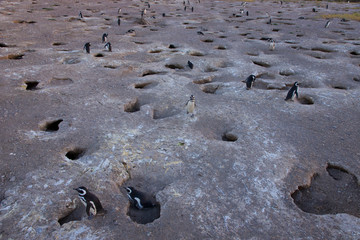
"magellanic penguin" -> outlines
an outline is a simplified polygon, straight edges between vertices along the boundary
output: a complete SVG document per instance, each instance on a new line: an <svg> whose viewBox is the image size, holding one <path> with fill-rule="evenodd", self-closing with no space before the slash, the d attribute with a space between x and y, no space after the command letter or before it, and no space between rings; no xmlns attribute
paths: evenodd
<svg viewBox="0 0 360 240"><path fill-rule="evenodd" d="M136 207L137 209L150 208L155 207L156 205L151 197L144 193L137 190L133 187L125 187L126 191L127 191L127 195L132 205Z"/></svg>
<svg viewBox="0 0 360 240"><path fill-rule="evenodd" d="M85 43L85 44L83 48L84 49L86 50L86 53L90 53L90 46L91 46L90 42L89 42Z"/></svg>
<svg viewBox="0 0 360 240"><path fill-rule="evenodd" d="M267 40L269 41L269 50L273 51L274 49L275 51L275 41L272 39Z"/></svg>
<svg viewBox="0 0 360 240"><path fill-rule="evenodd" d="M190 69L193 69L194 66L192 62L190 61L187 62L187 63Z"/></svg>
<svg viewBox="0 0 360 240"><path fill-rule="evenodd" d="M107 42L108 33L104 33L102 36L102 40L103 44L105 42Z"/></svg>
<svg viewBox="0 0 360 240"><path fill-rule="evenodd" d="M255 81L256 80L256 76L254 75L250 75L246 80L246 86L247 90L251 89L253 85L253 84Z"/></svg>
<svg viewBox="0 0 360 240"><path fill-rule="evenodd" d="M195 116L194 115L195 105L196 107L195 101L195 97L192 95L191 95L189 100L188 100L186 104L187 110L187 114L191 113L192 114L191 117Z"/></svg>
<svg viewBox="0 0 360 240"><path fill-rule="evenodd" d="M325 25L324 28L328 28L331 22L332 21L328 20Z"/></svg>
<svg viewBox="0 0 360 240"><path fill-rule="evenodd" d="M79 17L80 19L83 18L82 12L80 11L79 13Z"/></svg>
<svg viewBox="0 0 360 240"><path fill-rule="evenodd" d="M287 97L286 95L285 101L290 100L290 99L293 100L293 99L296 94L296 98L298 98L298 82L295 82L288 92Z"/></svg>
<svg viewBox="0 0 360 240"><path fill-rule="evenodd" d="M110 42L107 42L104 47L105 48L110 52L112 51L112 47Z"/></svg>
<svg viewBox="0 0 360 240"><path fill-rule="evenodd" d="M93 216L99 215L102 215L106 213L106 211L102 206L99 199L93 194L89 192L87 188L82 186L81 187L75 188L73 189L75 190L79 193L79 197L81 201L85 206L86 208L86 212L90 220Z"/></svg>
<svg viewBox="0 0 360 240"><path fill-rule="evenodd" d="M121 20L119 15L118 18L117 23L119 27L121 24Z"/></svg>

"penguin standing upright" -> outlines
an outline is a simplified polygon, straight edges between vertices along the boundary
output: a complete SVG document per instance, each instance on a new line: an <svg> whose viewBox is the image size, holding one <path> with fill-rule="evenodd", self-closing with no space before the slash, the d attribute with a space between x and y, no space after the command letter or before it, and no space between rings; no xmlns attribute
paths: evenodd
<svg viewBox="0 0 360 240"><path fill-rule="evenodd" d="M119 27L121 23L121 21L120 16L118 16L118 18L117 23Z"/></svg>
<svg viewBox="0 0 360 240"><path fill-rule="evenodd" d="M285 101L289 100L293 100L293 99L296 94L296 98L298 98L298 82L295 82L288 92L287 97L286 95Z"/></svg>
<svg viewBox="0 0 360 240"><path fill-rule="evenodd" d="M151 197L144 193L135 189L134 187L125 187L126 191L127 191L127 195L132 205L136 207L137 209L150 208L155 207L156 205Z"/></svg>
<svg viewBox="0 0 360 240"><path fill-rule="evenodd" d="M86 54L87 52L89 55L90 51L90 46L91 46L90 42L86 42L88 43L85 43L84 47L82 48L86 50Z"/></svg>
<svg viewBox="0 0 360 240"><path fill-rule="evenodd" d="M79 13L79 17L80 19L83 18L82 12L80 11Z"/></svg>
<svg viewBox="0 0 360 240"><path fill-rule="evenodd" d="M79 193L79 197L81 201L85 206L86 208L86 212L90 220L93 216L99 215L102 215L106 213L106 211L102 206L99 199L93 194L89 192L87 188L82 186L81 187L75 188L73 189L75 190Z"/></svg>
<svg viewBox="0 0 360 240"><path fill-rule="evenodd" d="M275 51L275 41L272 39L267 40L269 41L269 50L273 51L274 49Z"/></svg>
<svg viewBox="0 0 360 240"><path fill-rule="evenodd" d="M255 83L256 77L255 75L249 75L251 76L247 77L246 82L246 86L247 90L251 89L253 85L254 81Z"/></svg>
<svg viewBox="0 0 360 240"><path fill-rule="evenodd" d="M195 97L192 95L191 95L189 100L188 100L186 104L187 110L187 114L191 113L192 114L191 117L195 116L194 115L195 105L196 107L195 101Z"/></svg>
<svg viewBox="0 0 360 240"><path fill-rule="evenodd" d="M102 36L102 40L103 44L105 42L107 42L108 33L104 33Z"/></svg>
<svg viewBox="0 0 360 240"><path fill-rule="evenodd" d="M112 47L110 42L107 42L104 47L105 48L110 52L112 51Z"/></svg>
<svg viewBox="0 0 360 240"><path fill-rule="evenodd" d="M324 28L328 28L331 22L332 21L328 20L325 25Z"/></svg>

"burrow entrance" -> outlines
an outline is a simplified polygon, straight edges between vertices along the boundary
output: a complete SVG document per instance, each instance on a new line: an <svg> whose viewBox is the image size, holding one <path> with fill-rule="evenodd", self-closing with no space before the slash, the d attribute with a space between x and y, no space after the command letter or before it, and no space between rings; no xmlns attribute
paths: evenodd
<svg viewBox="0 0 360 240"><path fill-rule="evenodd" d="M85 210L84 205L83 207L82 204L80 206L76 206L76 208L70 212L66 214L63 217L59 218L58 222L61 226L66 223L73 221L80 221L82 218L84 214Z"/></svg>
<svg viewBox="0 0 360 240"><path fill-rule="evenodd" d="M49 121L43 122L45 123L40 124L40 130L45 131L51 132L58 131L59 129L59 125L63 120L64 119L59 119L57 120Z"/></svg>
<svg viewBox="0 0 360 240"><path fill-rule="evenodd" d="M39 83L38 81L26 81L24 82L26 86L26 90L36 90Z"/></svg>
<svg viewBox="0 0 360 240"><path fill-rule="evenodd" d="M85 153L85 149L76 147L68 151L65 155L68 159L73 160L77 160L82 157Z"/></svg>
<svg viewBox="0 0 360 240"><path fill-rule="evenodd" d="M312 176L310 185L300 186L291 195L295 203L302 211L319 215L345 213L358 217L360 217L360 207L359 203L360 195L360 188L356 176L339 166L328 164L326 168L327 173L316 173Z"/></svg>

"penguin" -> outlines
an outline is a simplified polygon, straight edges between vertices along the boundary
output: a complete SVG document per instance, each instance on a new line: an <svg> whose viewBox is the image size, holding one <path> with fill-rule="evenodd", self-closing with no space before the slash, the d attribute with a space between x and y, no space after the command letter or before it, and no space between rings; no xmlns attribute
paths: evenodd
<svg viewBox="0 0 360 240"><path fill-rule="evenodd" d="M120 26L121 22L120 16L119 15L117 22L118 26Z"/></svg>
<svg viewBox="0 0 360 240"><path fill-rule="evenodd" d="M86 50L86 54L87 52L89 55L90 51L90 46L91 46L90 42L86 42L88 43L85 43L84 47L82 48Z"/></svg>
<svg viewBox="0 0 360 240"><path fill-rule="evenodd" d="M326 23L324 28L328 28L331 22L329 19Z"/></svg>
<svg viewBox="0 0 360 240"><path fill-rule="evenodd" d="M151 4L147 3L149 9L150 9L150 5Z"/></svg>
<svg viewBox="0 0 360 240"><path fill-rule="evenodd" d="M319 12L314 8L312 8L312 12Z"/></svg>
<svg viewBox="0 0 360 240"><path fill-rule="evenodd" d="M287 97L286 95L285 101L290 100L290 99L293 100L293 99L296 94L296 98L298 98L298 82L295 82L288 92Z"/></svg>
<svg viewBox="0 0 360 240"><path fill-rule="evenodd" d="M118 14L120 14L122 10L120 7L118 10Z"/></svg>
<svg viewBox="0 0 360 240"><path fill-rule="evenodd" d="M196 105L195 102L195 97L192 95L191 95L189 100L188 100L186 104L187 110L187 114L191 113L193 115L191 115L193 118L194 114L194 110Z"/></svg>
<svg viewBox="0 0 360 240"><path fill-rule="evenodd" d="M76 190L78 192L80 200L84 204L86 208L86 212L90 220L93 216L99 215L102 215L106 213L106 211L102 206L99 199L94 194L90 193L86 187L80 186L82 187L74 188L74 190Z"/></svg>
<svg viewBox="0 0 360 240"><path fill-rule="evenodd" d="M102 36L102 40L103 44L105 42L107 42L108 33L104 33Z"/></svg>
<svg viewBox="0 0 360 240"><path fill-rule="evenodd" d="M194 66L192 62L188 61L187 63L191 70L192 69L193 69Z"/></svg>
<svg viewBox="0 0 360 240"><path fill-rule="evenodd" d="M249 12L247 10L246 12L246 16L249 16Z"/></svg>
<svg viewBox="0 0 360 240"><path fill-rule="evenodd" d="M82 12L80 10L79 14L79 18L83 18Z"/></svg>
<svg viewBox="0 0 360 240"><path fill-rule="evenodd" d="M187 7L185 5L184 10L185 12Z"/></svg>
<svg viewBox="0 0 360 240"><path fill-rule="evenodd" d="M245 80L246 84L246 89L248 90L252 88L254 81L255 83L256 77L255 75L251 75Z"/></svg>
<svg viewBox="0 0 360 240"><path fill-rule="evenodd" d="M184 0L183 3L184 7L186 4Z"/></svg>
<svg viewBox="0 0 360 240"><path fill-rule="evenodd" d="M136 208L140 210L144 208L152 208L156 206L156 205L148 195L135 189L134 187L123 187L126 189L127 193L127 195L132 205L136 207Z"/></svg>
<svg viewBox="0 0 360 240"><path fill-rule="evenodd" d="M274 49L275 51L275 41L272 39L267 40L269 41L269 50L273 51Z"/></svg>
<svg viewBox="0 0 360 240"><path fill-rule="evenodd" d="M162 17L165 17L166 16L165 13L162 13Z"/></svg>
<svg viewBox="0 0 360 240"><path fill-rule="evenodd" d="M110 42L107 42L104 47L105 48L110 52L112 51L112 47Z"/></svg>
<svg viewBox="0 0 360 240"><path fill-rule="evenodd" d="M201 31L198 31L197 34L199 35L203 35L205 34Z"/></svg>
<svg viewBox="0 0 360 240"><path fill-rule="evenodd" d="M192 7L191 9L192 13L194 11L194 7Z"/></svg>
<svg viewBox="0 0 360 240"><path fill-rule="evenodd" d="M326 9L330 8L329 7L328 3L326 6Z"/></svg>
<svg viewBox="0 0 360 240"><path fill-rule="evenodd" d="M267 23L268 24L272 24L272 22L271 17Z"/></svg>

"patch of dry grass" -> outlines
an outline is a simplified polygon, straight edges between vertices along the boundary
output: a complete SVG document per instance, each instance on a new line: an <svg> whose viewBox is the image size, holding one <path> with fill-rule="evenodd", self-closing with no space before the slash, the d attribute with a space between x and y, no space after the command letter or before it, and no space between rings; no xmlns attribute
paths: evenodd
<svg viewBox="0 0 360 240"><path fill-rule="evenodd" d="M360 21L360 12L356 12L354 13L335 14L325 14L321 15L321 18L344 18L344 19Z"/></svg>

